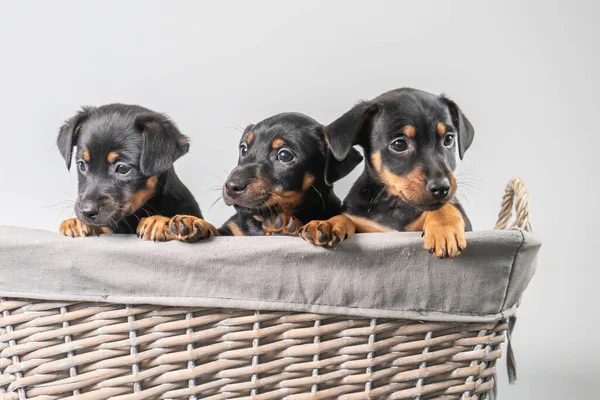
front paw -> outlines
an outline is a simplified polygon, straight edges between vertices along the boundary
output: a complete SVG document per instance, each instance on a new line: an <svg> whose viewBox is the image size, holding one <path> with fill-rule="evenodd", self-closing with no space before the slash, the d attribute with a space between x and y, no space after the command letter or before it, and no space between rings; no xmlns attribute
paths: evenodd
<svg viewBox="0 0 600 400"><path fill-rule="evenodd" d="M76 218L71 218L62 222L59 228L59 232L65 236L76 237L80 237L97 236L104 233L110 233L110 230L107 228L97 227L90 225L85 224Z"/></svg>
<svg viewBox="0 0 600 400"><path fill-rule="evenodd" d="M297 218L293 216L289 216L284 214L280 214L276 216L263 220L263 229L266 235L274 235L281 234L291 236L298 236L300 230L302 226L302 222Z"/></svg>
<svg viewBox="0 0 600 400"><path fill-rule="evenodd" d="M158 215L142 218L137 227L136 233L138 237L145 240L158 241L166 241L170 240L167 229L168 223L170 222L170 218Z"/></svg>
<svg viewBox="0 0 600 400"><path fill-rule="evenodd" d="M188 215L176 215L175 217L171 218L168 224L168 232L170 239L186 242L195 242L219 235L217 229L211 224L202 219Z"/></svg>
<svg viewBox="0 0 600 400"><path fill-rule="evenodd" d="M434 255L442 259L449 257L453 258L461 254L461 253L467 246L464 228L460 226L450 226L437 225L433 226L430 226L425 229L423 235L425 240L424 243L424 248L428 250Z"/></svg>
<svg viewBox="0 0 600 400"><path fill-rule="evenodd" d="M355 233L356 227L350 218L343 215L339 215L324 221L314 220L303 226L300 231L300 236L306 241L315 245L320 246L331 247L346 240Z"/></svg>

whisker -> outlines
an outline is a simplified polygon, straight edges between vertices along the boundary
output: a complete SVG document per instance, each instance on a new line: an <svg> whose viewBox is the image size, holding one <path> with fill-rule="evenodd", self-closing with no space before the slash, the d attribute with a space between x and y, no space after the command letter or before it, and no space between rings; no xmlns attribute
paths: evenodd
<svg viewBox="0 0 600 400"><path fill-rule="evenodd" d="M277 193L270 192L266 192L269 194L278 198L283 201L284 200L282 196L275 194ZM283 203L283 202L277 204L282 208L284 213L287 214L287 211ZM268 208L269 206L269 210L271 210L271 207L264 201L263 201ZM274 215L273 212L272 215Z"/></svg>
<svg viewBox="0 0 600 400"><path fill-rule="evenodd" d="M236 124L230 124L225 127L232 129L233 129L239 132L239 133L243 133L243 132L245 128L240 126Z"/></svg>
<svg viewBox="0 0 600 400"><path fill-rule="evenodd" d="M323 206L323 210L326 210L326 208L323 197L319 190L313 185L310 186L316 191L319 196L321 200L321 202Z"/></svg>
<svg viewBox="0 0 600 400"><path fill-rule="evenodd" d="M220 191L222 190L222 186L218 185L220 186L213 186L206 189L200 192L200 193L204 195L210 193Z"/></svg>
<svg viewBox="0 0 600 400"><path fill-rule="evenodd" d="M225 181L225 179L217 175L215 175L211 173L205 173L205 174L215 178L222 183L226 182Z"/></svg>
<svg viewBox="0 0 600 400"><path fill-rule="evenodd" d="M74 200L76 200L76 196L74 196L70 193L62 191L63 190L55 189L56 190L61 193L73 199Z"/></svg>
<svg viewBox="0 0 600 400"><path fill-rule="evenodd" d="M374 199L372 200L368 209L367 212L370 212L373 206L377 203L384 192L388 187L388 185L385 185ZM392 205L394 205L394 202L392 202Z"/></svg>
<svg viewBox="0 0 600 400"><path fill-rule="evenodd" d="M211 205L208 209L209 212L215 204L220 200L222 199L222 196L219 196Z"/></svg>

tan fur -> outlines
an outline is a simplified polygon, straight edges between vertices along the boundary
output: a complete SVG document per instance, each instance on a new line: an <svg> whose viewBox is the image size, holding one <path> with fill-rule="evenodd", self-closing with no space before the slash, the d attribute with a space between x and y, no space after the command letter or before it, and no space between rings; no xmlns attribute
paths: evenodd
<svg viewBox="0 0 600 400"><path fill-rule="evenodd" d="M392 228L379 224L378 223L368 219L356 216L345 214L354 224L356 227L356 232L361 233L391 232L395 231Z"/></svg>
<svg viewBox="0 0 600 400"><path fill-rule="evenodd" d="M119 154L120 153L112 151L114 152L109 152L107 156L107 161L110 163L114 163L119 156Z"/></svg>
<svg viewBox="0 0 600 400"><path fill-rule="evenodd" d="M446 126L441 122L440 121L437 125L437 131L439 136L444 136L446 132Z"/></svg>
<svg viewBox="0 0 600 400"><path fill-rule="evenodd" d="M76 218L71 218L62 222L59 228L59 232L64 235L74 237L96 236L102 234L111 234L113 233L111 229L107 227L98 227L90 225L86 225Z"/></svg>
<svg viewBox="0 0 600 400"><path fill-rule="evenodd" d="M234 237L235 236L245 236L244 232L241 229L234 221L231 221L227 223L227 225L231 231Z"/></svg>
<svg viewBox="0 0 600 400"><path fill-rule="evenodd" d="M410 125L406 125L402 130L404 134L408 137L415 137L416 133L416 129L414 126Z"/></svg>
<svg viewBox="0 0 600 400"><path fill-rule="evenodd" d="M157 241L166 241L170 240L168 232L168 225L170 218L159 215L149 216L151 217L142 218L137 227L136 232L139 237L146 240Z"/></svg>
<svg viewBox="0 0 600 400"><path fill-rule="evenodd" d="M272 144L272 148L279 148L283 146L284 145L284 141L282 139L278 138L274 140L273 140Z"/></svg>
<svg viewBox="0 0 600 400"><path fill-rule="evenodd" d="M427 249L432 251L435 256L442 257L454 257L460 254L462 249L466 248L465 225L461 212L453 205L449 203L438 210L425 212L423 223L423 229L425 241L423 246Z"/></svg>
<svg viewBox="0 0 600 400"><path fill-rule="evenodd" d="M314 184L315 178L312 174L306 173L305 173L302 186L303 191L305 191L307 190Z"/></svg>
<svg viewBox="0 0 600 400"><path fill-rule="evenodd" d="M386 187L386 191L391 195L395 196L412 203L421 203L426 202L429 198L429 194L427 189L425 177L421 168L417 167L405 177L394 174L382 165L381 152L375 152L370 155L372 164L381 181ZM451 184L451 192L450 197L452 197L456 191L456 181L452 172L449 172L448 177Z"/></svg>
<svg viewBox="0 0 600 400"><path fill-rule="evenodd" d="M158 180L158 176L153 176L148 178L146 182L146 187L140 190L136 193L127 201L122 209L122 214L124 215L129 212L129 213L133 213L141 207L151 198L154 193Z"/></svg>
<svg viewBox="0 0 600 400"><path fill-rule="evenodd" d="M338 215L324 221L314 220L303 226L300 231L300 236L306 241L315 245L322 246L332 246L338 243L340 243L352 236L356 231L356 227L352 219L346 215Z"/></svg>

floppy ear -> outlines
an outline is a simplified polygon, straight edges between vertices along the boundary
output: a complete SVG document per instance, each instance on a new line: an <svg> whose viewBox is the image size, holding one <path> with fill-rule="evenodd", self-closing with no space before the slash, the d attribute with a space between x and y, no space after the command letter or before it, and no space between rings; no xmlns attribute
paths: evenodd
<svg viewBox="0 0 600 400"><path fill-rule="evenodd" d="M442 101L448 105L453 123L457 130L459 153L460 159L463 159L463 156L466 151L472 144L474 137L474 129L472 125L457 105L456 103L442 95Z"/></svg>
<svg viewBox="0 0 600 400"><path fill-rule="evenodd" d="M327 151L325 166L325 175L324 179L326 184L330 186L335 182L347 176L356 166L362 162L363 156L355 148L351 148L344 159L340 161L337 160L330 151Z"/></svg>
<svg viewBox="0 0 600 400"><path fill-rule="evenodd" d="M68 120L61 126L57 139L57 145L60 152L65 161L67 169L70 170L72 154L72 150L76 143L76 139L81 125L89 116L94 107L84 107L77 114Z"/></svg>
<svg viewBox="0 0 600 400"><path fill-rule="evenodd" d="M136 128L140 131L143 137L143 146L140 161L140 172L145 176L153 176L164 172L170 168L176 160L188 152L189 148L189 139L180 132L172 121L167 116L156 113L138 116L135 121Z"/></svg>
<svg viewBox="0 0 600 400"><path fill-rule="evenodd" d="M379 104L368 102L361 102L325 128L325 136L332 154L338 160L343 160L348 154L353 146L359 143L361 133L369 123L372 116L376 114L379 109Z"/></svg>

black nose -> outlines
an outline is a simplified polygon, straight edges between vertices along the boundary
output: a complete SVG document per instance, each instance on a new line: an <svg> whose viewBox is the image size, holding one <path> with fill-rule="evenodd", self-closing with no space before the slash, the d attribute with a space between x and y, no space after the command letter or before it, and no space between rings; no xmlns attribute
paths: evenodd
<svg viewBox="0 0 600 400"><path fill-rule="evenodd" d="M85 201L87 202L82 203L80 207L80 211L82 215L86 218L90 220L94 220L97 216L99 212L99 208L98 203L89 201Z"/></svg>
<svg viewBox="0 0 600 400"><path fill-rule="evenodd" d="M245 190L247 186L246 182L240 179L231 179L227 181L225 185L227 192L228 195L233 198L238 196L242 194Z"/></svg>
<svg viewBox="0 0 600 400"><path fill-rule="evenodd" d="M427 184L427 188L435 199L440 200L446 198L451 188L449 180L446 178L442 178L444 179L432 180Z"/></svg>

